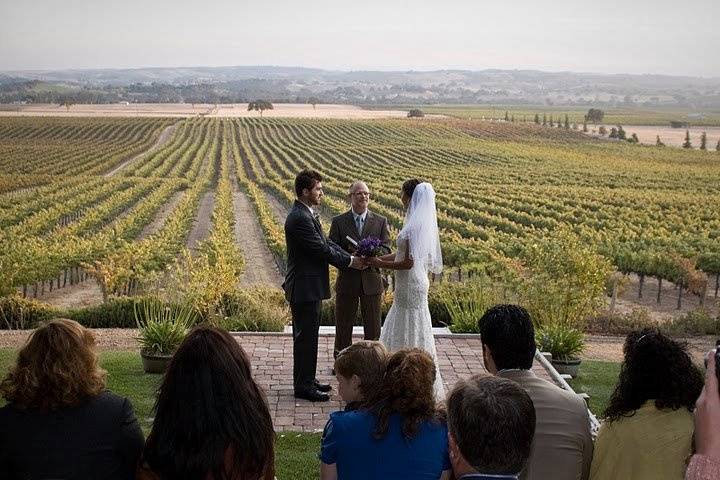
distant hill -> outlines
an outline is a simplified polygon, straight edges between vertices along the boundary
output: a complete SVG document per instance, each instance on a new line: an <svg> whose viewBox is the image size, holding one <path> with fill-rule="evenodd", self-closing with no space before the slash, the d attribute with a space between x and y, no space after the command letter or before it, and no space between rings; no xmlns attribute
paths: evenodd
<svg viewBox="0 0 720 480"><path fill-rule="evenodd" d="M72 101L104 103L120 101L143 102L242 102L259 98L287 102L305 102L312 96L329 103L380 104L478 104L627 105L674 105L697 108L720 108L720 78L708 78L655 75L603 74L522 70L487 70L477 71L455 70L420 71L335 71L297 67L253 66L233 66L229 67L197 67L0 72L0 102L58 102L68 98Z"/></svg>

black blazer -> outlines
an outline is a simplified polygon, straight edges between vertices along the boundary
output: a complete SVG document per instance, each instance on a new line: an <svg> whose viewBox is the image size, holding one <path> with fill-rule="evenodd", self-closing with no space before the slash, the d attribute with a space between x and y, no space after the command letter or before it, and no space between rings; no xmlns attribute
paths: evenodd
<svg viewBox="0 0 720 480"><path fill-rule="evenodd" d="M329 263L340 269L349 267L350 255L333 242L326 239L319 221L314 218L307 206L296 200L293 207L289 213L285 223L285 234L287 250L287 268L285 280L283 284L287 300L294 303L318 301L330 298L331 294L329 283Z"/></svg>
<svg viewBox="0 0 720 480"><path fill-rule="evenodd" d="M42 413L35 410L22 410L10 404L0 409L0 480L134 480L137 463L144 444L143 434L128 400L106 391L79 406L66 408L53 412Z"/></svg>

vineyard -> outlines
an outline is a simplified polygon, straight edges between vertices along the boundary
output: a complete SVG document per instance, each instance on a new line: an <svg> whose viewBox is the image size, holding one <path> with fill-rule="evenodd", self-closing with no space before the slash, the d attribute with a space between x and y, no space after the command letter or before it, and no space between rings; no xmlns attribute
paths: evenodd
<svg viewBox="0 0 720 480"><path fill-rule="evenodd" d="M169 276L183 276L182 283L199 304L211 309L222 295L242 284L242 272L248 268L277 268L273 265L249 265L248 252L258 248L243 236L241 205L246 202L262 237L258 239L282 272L285 252L282 216L294 198L293 180L299 169L314 168L324 175L324 220L347 209L346 192L352 180L365 179L373 194L371 209L387 217L396 234L403 220L399 190L404 179L418 177L434 183L446 268L458 277L473 272L499 279L521 262L529 247L567 231L608 259L619 272L638 274L642 286L646 276L679 285L679 294L717 295L720 279L720 153L685 151L607 142L570 130L548 129L528 124L508 124L455 119L367 121L261 118L112 119L100 118L0 118L0 295L15 292L40 299L45 292L67 288L89 279L98 283L104 297L137 294Z"/></svg>

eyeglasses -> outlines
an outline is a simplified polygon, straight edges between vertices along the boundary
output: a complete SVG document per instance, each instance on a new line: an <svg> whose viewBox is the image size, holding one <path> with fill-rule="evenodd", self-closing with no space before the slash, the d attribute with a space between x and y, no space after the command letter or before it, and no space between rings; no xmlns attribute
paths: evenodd
<svg viewBox="0 0 720 480"><path fill-rule="evenodd" d="M365 197L369 197L371 196L370 192L356 192L352 194L359 197L361 196Z"/></svg>

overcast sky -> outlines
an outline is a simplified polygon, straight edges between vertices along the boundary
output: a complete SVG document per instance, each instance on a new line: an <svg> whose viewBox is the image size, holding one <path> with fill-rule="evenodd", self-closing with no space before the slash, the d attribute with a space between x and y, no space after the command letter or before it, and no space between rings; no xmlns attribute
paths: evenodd
<svg viewBox="0 0 720 480"><path fill-rule="evenodd" d="M255 65L305 66L331 69L426 70L446 68L479 69L491 68L613 73L650 73L720 77L720 0L688 0L680 2L665 0L512 0L496 1L474 0L257 0L250 2L243 0L0 0L0 70Z"/></svg>

